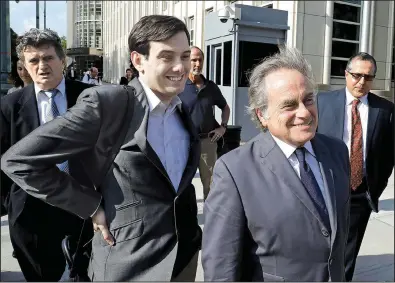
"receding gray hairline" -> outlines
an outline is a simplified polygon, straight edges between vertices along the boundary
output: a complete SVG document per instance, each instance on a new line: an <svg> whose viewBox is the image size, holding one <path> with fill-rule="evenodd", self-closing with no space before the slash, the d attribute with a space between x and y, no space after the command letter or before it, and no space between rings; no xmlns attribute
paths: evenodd
<svg viewBox="0 0 395 283"><path fill-rule="evenodd" d="M250 86L248 93L249 104L246 108L246 112L250 115L252 120L262 129L262 126L256 114L256 110L259 109L265 119L269 118L267 111L267 93L266 78L272 73L283 69L296 70L304 76L314 96L317 94L317 87L311 65L298 49L284 46L279 46L279 52L262 60L261 63L254 67L249 78Z"/></svg>
<svg viewBox="0 0 395 283"><path fill-rule="evenodd" d="M58 34L54 31L48 29L42 30L36 28L32 28L21 36L19 43L16 47L17 55L19 59L23 59L23 54L27 47L32 46L39 46L44 45L53 46L56 52L60 59L65 59L66 55L61 45L61 40ZM62 51L60 55L57 49L57 44L59 48L60 46Z"/></svg>

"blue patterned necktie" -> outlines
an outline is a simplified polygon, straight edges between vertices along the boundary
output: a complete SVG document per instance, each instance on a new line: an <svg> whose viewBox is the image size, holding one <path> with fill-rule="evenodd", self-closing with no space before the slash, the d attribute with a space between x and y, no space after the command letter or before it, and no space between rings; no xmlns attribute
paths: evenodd
<svg viewBox="0 0 395 283"><path fill-rule="evenodd" d="M301 180L309 195L319 213L320 217L327 229L331 230L330 222L328 213L324 199L321 191L312 171L305 159L305 153L306 149L304 148L298 148L295 150L295 154L299 162L300 176Z"/></svg>
<svg viewBox="0 0 395 283"><path fill-rule="evenodd" d="M48 122L52 120L58 116L60 116L60 115L59 111L55 102L55 98L59 91L58 89L55 89L50 91L51 92L51 96L49 98L48 105L46 109L45 118L47 119L44 121ZM68 162L66 161L60 164L57 164L58 168L62 171L69 173L69 169Z"/></svg>

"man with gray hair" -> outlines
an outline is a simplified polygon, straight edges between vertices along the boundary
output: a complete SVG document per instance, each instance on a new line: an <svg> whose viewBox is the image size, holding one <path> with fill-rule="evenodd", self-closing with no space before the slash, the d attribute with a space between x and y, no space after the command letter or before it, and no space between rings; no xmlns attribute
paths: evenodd
<svg viewBox="0 0 395 283"><path fill-rule="evenodd" d="M100 80L99 79L98 74L98 70L96 67L92 67L88 70L90 71L87 71L82 80L83 83L95 85L100 85L102 84Z"/></svg>
<svg viewBox="0 0 395 283"><path fill-rule="evenodd" d="M77 81L65 80L63 73L63 68L65 64L65 54L59 37L56 32L49 30L41 30L33 28L26 32L22 37L16 49L18 56L34 82L26 87L1 98L1 154L5 153L8 149L41 125L46 123L63 114L76 103L77 98L82 91L92 86ZM66 264L61 245L62 240L68 235L74 235L78 237L82 226L82 219L70 213L42 201L29 195L2 172L1 179L1 185L2 195L7 195L8 216L11 242L17 259L26 281L59 281L65 269ZM84 183L88 182L79 164L73 160L58 165L59 169L68 173L75 179ZM89 265L87 259L85 265L85 269Z"/></svg>
<svg viewBox="0 0 395 283"><path fill-rule="evenodd" d="M346 145L340 140L315 133L318 122L315 85L311 67L297 49L282 47L279 53L265 59L255 67L250 78L249 99L248 109L253 121L264 131L246 144L222 156L215 164L211 190L204 207L205 225L203 234L202 257L205 281L345 281L344 263L345 245L347 239L349 204L349 163Z"/></svg>

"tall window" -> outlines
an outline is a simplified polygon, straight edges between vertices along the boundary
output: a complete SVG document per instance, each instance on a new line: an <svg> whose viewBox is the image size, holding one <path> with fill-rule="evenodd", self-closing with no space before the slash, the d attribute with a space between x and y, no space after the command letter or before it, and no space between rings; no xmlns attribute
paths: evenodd
<svg viewBox="0 0 395 283"><path fill-rule="evenodd" d="M335 1L334 5L333 18L332 48L331 71L331 76L339 76L343 77L348 59L359 51L361 20L361 1L353 0L346 1Z"/></svg>
<svg viewBox="0 0 395 283"><path fill-rule="evenodd" d="M187 25L189 29L190 35L190 46L193 46L194 44L194 16L192 16L188 18L188 23Z"/></svg>

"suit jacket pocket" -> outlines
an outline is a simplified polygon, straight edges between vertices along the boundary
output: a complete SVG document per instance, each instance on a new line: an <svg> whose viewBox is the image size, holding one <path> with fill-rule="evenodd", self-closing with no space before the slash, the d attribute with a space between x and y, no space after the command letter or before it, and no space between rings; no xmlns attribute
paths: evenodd
<svg viewBox="0 0 395 283"><path fill-rule="evenodd" d="M144 228L143 219L137 219L139 220L134 220L127 223L114 229L111 228L110 231L113 236L115 239L115 244L134 239L139 237L143 234ZM95 237L99 237L100 239L100 245L103 246L109 246L107 242L103 239L101 232L96 232L93 239L94 243L95 241Z"/></svg>
<svg viewBox="0 0 395 283"><path fill-rule="evenodd" d="M144 224L143 219L137 219L139 220L134 220L130 222L118 227L115 229L111 229L111 232L115 239L115 244L122 242L134 239L139 237L143 234L144 228Z"/></svg>
<svg viewBox="0 0 395 283"><path fill-rule="evenodd" d="M278 276L263 272L262 273L264 281L269 282L285 282L285 278Z"/></svg>
<svg viewBox="0 0 395 283"><path fill-rule="evenodd" d="M110 230L115 230L119 228L121 228L129 224L142 218L141 212L141 208L142 200L136 200L138 201L127 202L123 204L119 205L114 205L115 210L115 214L111 221L109 225ZM106 219L111 219L110 217Z"/></svg>

